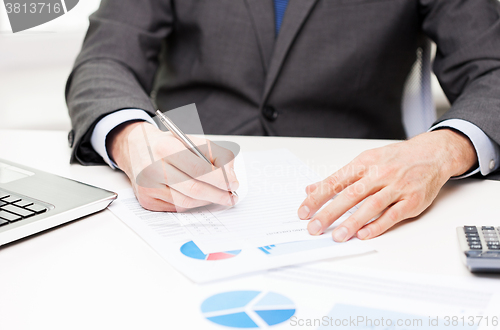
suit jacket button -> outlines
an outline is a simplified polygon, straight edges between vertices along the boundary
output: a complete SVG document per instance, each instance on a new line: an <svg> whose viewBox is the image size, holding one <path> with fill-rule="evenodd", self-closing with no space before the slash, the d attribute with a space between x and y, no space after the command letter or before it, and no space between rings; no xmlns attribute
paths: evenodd
<svg viewBox="0 0 500 330"><path fill-rule="evenodd" d="M71 130L68 135L68 143L70 148L72 148L74 143L74 130Z"/></svg>
<svg viewBox="0 0 500 330"><path fill-rule="evenodd" d="M270 106L266 106L262 109L262 113L265 118L270 121L275 121L277 118L279 113L278 112L274 107Z"/></svg>

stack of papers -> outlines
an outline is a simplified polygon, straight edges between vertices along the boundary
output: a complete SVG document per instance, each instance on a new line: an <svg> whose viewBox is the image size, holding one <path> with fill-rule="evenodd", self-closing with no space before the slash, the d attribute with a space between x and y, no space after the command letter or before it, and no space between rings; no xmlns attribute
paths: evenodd
<svg viewBox="0 0 500 330"><path fill-rule="evenodd" d="M289 265L309 262L330 258L366 253L374 250L366 243L355 239L345 243L335 243L330 235L312 236L307 233L307 221L298 219L297 210L306 196L304 187L320 179L309 168L287 149L276 150L241 154L237 159L235 168L240 184L238 191L240 199L237 205L229 209L222 209L212 206L199 208L192 212L184 213L153 212L143 209L137 201L131 189L119 193L119 198L110 206L110 210L133 230L174 267L195 282L206 282L257 271ZM336 224L346 219L355 209L346 213Z"/></svg>

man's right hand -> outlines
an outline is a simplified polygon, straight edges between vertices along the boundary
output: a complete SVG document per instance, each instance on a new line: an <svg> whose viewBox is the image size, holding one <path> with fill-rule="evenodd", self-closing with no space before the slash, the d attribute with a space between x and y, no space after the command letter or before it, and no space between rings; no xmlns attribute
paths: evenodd
<svg viewBox="0 0 500 330"><path fill-rule="evenodd" d="M139 203L145 208L152 211L161 211L180 212L197 207L213 204L232 206L237 200L237 196L232 196L230 190L236 190L239 184L234 171L234 155L230 150L223 148L208 140L191 137L189 138L198 146L206 145L201 150L207 158L215 165L216 169L186 149L183 144L169 132L163 132L148 122L128 122L119 126L109 133L106 142L108 152L120 169L124 171L129 178ZM226 171L228 186L224 177L221 167Z"/></svg>

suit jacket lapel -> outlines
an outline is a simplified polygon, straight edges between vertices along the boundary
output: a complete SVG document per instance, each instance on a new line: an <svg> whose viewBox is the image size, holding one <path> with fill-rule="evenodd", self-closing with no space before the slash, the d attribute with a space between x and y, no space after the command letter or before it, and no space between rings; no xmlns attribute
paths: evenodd
<svg viewBox="0 0 500 330"><path fill-rule="evenodd" d="M245 0L249 11L251 15L254 27L256 31L263 63L266 70L266 72L269 67L275 41L275 28L274 7L273 0Z"/></svg>
<svg viewBox="0 0 500 330"><path fill-rule="evenodd" d="M278 37L274 46L274 50L269 67L265 84L263 102L265 102L272 88L281 68L287 54L296 36L299 32L304 22L308 16L317 0L290 0L288 4ZM252 2L268 2L272 3L272 1L256 0Z"/></svg>

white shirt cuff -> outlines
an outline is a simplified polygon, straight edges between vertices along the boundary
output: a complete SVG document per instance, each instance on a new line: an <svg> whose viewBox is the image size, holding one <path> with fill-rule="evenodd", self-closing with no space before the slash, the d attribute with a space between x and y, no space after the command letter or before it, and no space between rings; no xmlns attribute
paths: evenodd
<svg viewBox="0 0 500 330"><path fill-rule="evenodd" d="M452 128L466 135L470 140L475 148L478 159L479 167L476 169L458 177L454 177L454 179L461 179L470 176L479 172L483 175L486 175L494 171L499 168L500 149L497 143L492 140L478 127L474 124L465 120L459 119L448 119L430 128L429 131L445 127Z"/></svg>
<svg viewBox="0 0 500 330"><path fill-rule="evenodd" d="M123 110L119 110L104 117L98 122L93 131L91 137L91 144L94 149L104 160L108 165L114 169L119 168L109 157L106 147L106 139L108 134L117 126L128 121L146 121L157 127L157 125L149 115L144 110L136 109L125 109Z"/></svg>

